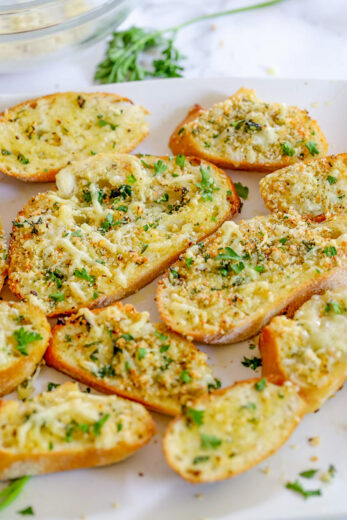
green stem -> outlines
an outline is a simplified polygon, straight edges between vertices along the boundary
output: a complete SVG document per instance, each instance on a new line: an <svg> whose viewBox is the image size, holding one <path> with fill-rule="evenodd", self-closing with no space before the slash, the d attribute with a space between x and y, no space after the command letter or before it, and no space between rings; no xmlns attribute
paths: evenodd
<svg viewBox="0 0 347 520"><path fill-rule="evenodd" d="M187 21L174 27L162 30L161 33L172 31L176 32L182 28L200 21L216 18L239 13L271 6L284 1L285 0L268 0L270 1L262 2L257 4L253 4L248 6L233 9L205 15L200 16Z"/></svg>
<svg viewBox="0 0 347 520"><path fill-rule="evenodd" d="M4 509L6 507L12 503L17 497L20 493L23 487L30 478L30 476L26 476L11 482L7 488L3 489L0 493L0 510Z"/></svg>

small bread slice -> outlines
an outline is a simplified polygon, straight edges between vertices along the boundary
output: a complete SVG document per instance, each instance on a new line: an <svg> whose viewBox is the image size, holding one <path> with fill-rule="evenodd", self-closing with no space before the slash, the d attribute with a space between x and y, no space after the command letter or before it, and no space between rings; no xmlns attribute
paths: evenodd
<svg viewBox="0 0 347 520"><path fill-rule="evenodd" d="M271 211L285 212L292 208L302 215L319 222L332 215L347 214L347 153L320 158L306 163L296 164L280 170L266 176L260 182L260 190L266 207Z"/></svg>
<svg viewBox="0 0 347 520"><path fill-rule="evenodd" d="M22 302L12 302L0 301L0 396L7 394L14 390L19 384L32 375L43 356L48 345L50 334L50 326L43 312L36 307Z"/></svg>
<svg viewBox="0 0 347 520"><path fill-rule="evenodd" d="M347 287L334 291L328 291L322 295L315 295L300 308L291 319L283 316L275 317L261 333L259 343L262 359L262 374L275 382L281 384L286 380L290 380L300 387L300 393L307 402L308 406L308 412L314 412L343 385L347 377Z"/></svg>
<svg viewBox="0 0 347 520"><path fill-rule="evenodd" d="M241 88L232 96L226 100L216 104L207 110L198 105L193 108L183 122L178 125L171 137L169 144L173 153L191 155L206 159L221 167L268 172L318 156L327 155L327 142L316 121L312 120L306 111L283 103L270 103L264 102L257 98L254 90Z"/></svg>
<svg viewBox="0 0 347 520"><path fill-rule="evenodd" d="M206 343L231 343L241 341L255 335L277 314L293 312L313 294L340 287L347 283L347 216L333 217L320 224L308 222L295 212L260 216L242 222L238 225L233 222L227 222L208 240L188 249L170 269L158 286L157 301L161 317L167 325L175 331Z"/></svg>
<svg viewBox="0 0 347 520"><path fill-rule="evenodd" d="M66 319L64 324L57 325L53 328L51 342L46 354L47 364L104 393L113 393L137 401L154 410L165 414L176 415L180 413L182 406L217 387L220 383L213 378L211 371L206 362L206 354L201 352L190 342L171 332L162 324L151 324L148 312L137 312L132 305L115 304L106 308L95 310L81 309L78 314Z"/></svg>
<svg viewBox="0 0 347 520"><path fill-rule="evenodd" d="M1 218L0 221L0 292L2 288L7 274L8 265L7 264L8 253L5 241L2 225Z"/></svg>
<svg viewBox="0 0 347 520"><path fill-rule="evenodd" d="M124 459L146 444L155 432L155 428L152 418L142 405L114 396L100 396L81 392L75 383L65 383L54 391L41 394L26 402L8 401L0 401L0 480L12 479L27 475L32 475L111 464Z"/></svg>
<svg viewBox="0 0 347 520"><path fill-rule="evenodd" d="M112 152L127 153L134 149L148 134L148 125L145 119L145 110L128 99L115 94L98 92L94 93L66 92L57 93L26 101L7 110L0 115L0 171L8 175L16 177L22 180L36 182L53 181L58 171L73 161L86 158L97 153Z"/></svg>
<svg viewBox="0 0 347 520"><path fill-rule="evenodd" d="M14 224L9 253L9 287L19 298L25 298L39 306L50 316L74 312L77 308L102 306L122 298L147 284L176 259L189 246L215 230L239 208L239 200L227 175L216 167L198 159L169 157L163 158L148 156L142 159L132 155L101 154L65 168L57 175L57 189L37 195L23 208Z"/></svg>
<svg viewBox="0 0 347 520"><path fill-rule="evenodd" d="M278 386L263 378L242 381L198 400L180 416L170 423L164 437L164 452L167 462L181 477L193 483L213 482L233 477L251 468L279 449L289 437L300 421L305 412L305 403L292 383Z"/></svg>

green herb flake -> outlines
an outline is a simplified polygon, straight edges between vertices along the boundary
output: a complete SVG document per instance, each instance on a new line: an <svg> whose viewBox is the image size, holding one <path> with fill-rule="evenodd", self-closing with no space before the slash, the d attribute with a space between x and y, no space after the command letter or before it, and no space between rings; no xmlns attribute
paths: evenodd
<svg viewBox="0 0 347 520"><path fill-rule="evenodd" d="M57 302L59 302L64 301L65 297L64 293L58 292L59 293L51 294L50 293L49 298L54 301Z"/></svg>
<svg viewBox="0 0 347 520"><path fill-rule="evenodd" d="M263 265L257 264L259 265L254 266L254 270L259 273L263 273L265 271L265 267Z"/></svg>
<svg viewBox="0 0 347 520"><path fill-rule="evenodd" d="M181 135L185 130L184 126L183 128L182 126L178 131L178 133L177 131L178 135Z"/></svg>
<svg viewBox="0 0 347 520"><path fill-rule="evenodd" d="M95 283L95 276L93 275L89 275L84 267L80 270L75 268L74 275L75 276L89 282L93 284Z"/></svg>
<svg viewBox="0 0 347 520"><path fill-rule="evenodd" d="M189 268L191 265L193 261L193 260L192 256L191 258L187 258L185 264L186 262L186 266Z"/></svg>
<svg viewBox="0 0 347 520"><path fill-rule="evenodd" d="M183 168L185 164L185 155L177 155L176 158L176 164L181 168Z"/></svg>
<svg viewBox="0 0 347 520"><path fill-rule="evenodd" d="M170 348L170 344L165 344L161 346L160 349L160 353L164 353L165 352Z"/></svg>
<svg viewBox="0 0 347 520"><path fill-rule="evenodd" d="M210 166L209 166L205 169L201 166L200 165L201 181L195 185L199 188L200 188L202 197L204 202L208 201L213 201L213 191L218 191L220 188L216 186L215 187L215 183L214 179L211 179L210 174Z"/></svg>
<svg viewBox="0 0 347 520"><path fill-rule="evenodd" d="M245 187L241 182L236 182L235 184L234 182L235 189L238 196L245 200L248 198L249 193L249 189L246 185Z"/></svg>
<svg viewBox="0 0 347 520"><path fill-rule="evenodd" d="M47 385L47 391L50 392L55 389L59 387L60 385L60 384L52 382L49 382Z"/></svg>
<svg viewBox="0 0 347 520"><path fill-rule="evenodd" d="M258 368L262 366L262 362L261 358L255 356L252 358L248 358L244 356L243 361L241 361L241 363L243 366L251 368L252 370L256 370Z"/></svg>
<svg viewBox="0 0 347 520"><path fill-rule="evenodd" d="M331 185L336 184L336 183L338 179L336 177L328 175L327 178L328 183Z"/></svg>
<svg viewBox="0 0 347 520"><path fill-rule="evenodd" d="M13 336L17 343L16 347L19 352L23 355L27 356L29 355L26 348L27 345L35 341L42 340L42 336L38 333L34 331L26 330L23 326L18 329L14 331Z"/></svg>
<svg viewBox="0 0 347 520"><path fill-rule="evenodd" d="M132 185L134 185L135 184L137 180L135 176L133 174L129 174L127 177L127 182Z"/></svg>
<svg viewBox="0 0 347 520"><path fill-rule="evenodd" d="M167 170L167 164L165 164L160 158L158 161L154 163L154 168L155 176L159 173L161 173Z"/></svg>
<svg viewBox="0 0 347 520"><path fill-rule="evenodd" d="M94 434L96 437L100 435L102 427L103 427L106 422L110 417L110 414L105 414L100 420L96 421L93 425L93 430Z"/></svg>
<svg viewBox="0 0 347 520"><path fill-rule="evenodd" d="M208 456L198 456L193 459L193 464L195 465L206 462L211 458Z"/></svg>
<svg viewBox="0 0 347 520"><path fill-rule="evenodd" d="M204 449L216 449L222 444L222 440L217 437L213 435L209 435L201 433L201 448Z"/></svg>
<svg viewBox="0 0 347 520"><path fill-rule="evenodd" d="M29 163L30 162L28 158L27 158L21 153L20 152L17 156L17 160L22 164L25 165Z"/></svg>
<svg viewBox="0 0 347 520"><path fill-rule="evenodd" d="M309 141L305 143L306 148L307 148L311 155L312 156L319 155L319 151L317 143L313 141Z"/></svg>
<svg viewBox="0 0 347 520"><path fill-rule="evenodd" d="M185 412L185 416L194 423L199 426L203 425L204 419L204 410L199 410L191 408L188 408Z"/></svg>
<svg viewBox="0 0 347 520"><path fill-rule="evenodd" d="M328 246L323 249L323 253L328 257L332 257L337 255L337 251L335 247L333 246Z"/></svg>
<svg viewBox="0 0 347 520"><path fill-rule="evenodd" d="M33 516L35 514L32 506L29 506L26 508L18 511L18 514L20 514L24 516L29 516L29 515Z"/></svg>
<svg viewBox="0 0 347 520"><path fill-rule="evenodd" d="M285 143L281 143L282 154L285 156L288 156L293 157L295 154L295 149L287 142L283 142Z"/></svg>
<svg viewBox="0 0 347 520"><path fill-rule="evenodd" d="M267 384L265 378L262 378L254 384L255 388L258 392L263 391Z"/></svg>
<svg viewBox="0 0 347 520"><path fill-rule="evenodd" d="M160 339L160 341L164 342L168 340L168 336L156 330L154 330L154 334Z"/></svg>
<svg viewBox="0 0 347 520"><path fill-rule="evenodd" d="M141 347L138 350L137 357L140 362L144 357L145 359L147 352L145 348Z"/></svg>
<svg viewBox="0 0 347 520"><path fill-rule="evenodd" d="M309 479L313 478L318 471L317 469L309 469L311 470L307 470L300 473L299 475L304 478Z"/></svg>
<svg viewBox="0 0 347 520"><path fill-rule="evenodd" d="M190 375L188 370L183 370L180 375L179 377L182 382L185 383L190 383L192 379Z"/></svg>
<svg viewBox="0 0 347 520"><path fill-rule="evenodd" d="M306 499L312 496L321 496L322 494L321 490L320 489L312 490L305 490L302 486L298 480L297 480L293 482L287 482L286 487L286 488L291 490L300 494Z"/></svg>
<svg viewBox="0 0 347 520"><path fill-rule="evenodd" d="M342 314L342 310L341 305L337 302L327 302L327 303L324 310L325 310L325 313L328 313L333 312L337 314Z"/></svg>

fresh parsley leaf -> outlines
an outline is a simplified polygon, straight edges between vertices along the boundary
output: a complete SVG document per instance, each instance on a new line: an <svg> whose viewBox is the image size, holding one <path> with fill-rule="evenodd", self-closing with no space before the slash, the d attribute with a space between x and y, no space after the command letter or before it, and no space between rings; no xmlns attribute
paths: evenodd
<svg viewBox="0 0 347 520"><path fill-rule="evenodd" d="M203 425L204 419L204 410L199 410L191 408L188 408L185 412L185 416L197 425L199 426Z"/></svg>
<svg viewBox="0 0 347 520"><path fill-rule="evenodd" d="M20 493L22 489L26 483L30 478L30 476L26 476L10 481L9 485L0 491L0 510L4 509L14 501Z"/></svg>
<svg viewBox="0 0 347 520"><path fill-rule="evenodd" d="M60 386L60 384L52 382L49 382L47 385L47 391L50 392Z"/></svg>
<svg viewBox="0 0 347 520"><path fill-rule="evenodd" d="M102 428L106 422L110 417L110 414L105 414L100 420L96 421L93 425L93 431L95 436L99 436Z"/></svg>
<svg viewBox="0 0 347 520"><path fill-rule="evenodd" d="M333 312L337 314L342 314L342 310L341 305L337 302L327 302L327 303L324 310L325 310L325 313Z"/></svg>
<svg viewBox="0 0 347 520"><path fill-rule="evenodd" d="M261 391L265 389L267 382L266 384L266 379L264 377L257 381L254 386L256 390L260 392Z"/></svg>
<svg viewBox="0 0 347 520"><path fill-rule="evenodd" d="M331 257L335 256L337 255L337 251L335 247L333 246L328 246L323 249L323 252L326 256Z"/></svg>
<svg viewBox="0 0 347 520"><path fill-rule="evenodd" d="M64 301L65 297L64 293L58 292L59 293L51 294L50 293L49 298L56 302L59 302Z"/></svg>
<svg viewBox="0 0 347 520"><path fill-rule="evenodd" d="M183 370L180 375L179 377L182 382L187 383L191 382L191 377L188 370Z"/></svg>
<svg viewBox="0 0 347 520"><path fill-rule="evenodd" d="M170 344L165 344L161 346L160 349L160 353L164 353L165 352L170 348Z"/></svg>
<svg viewBox="0 0 347 520"><path fill-rule="evenodd" d="M191 265L193 261L193 260L192 256L191 258L187 258L185 264L186 262L186 266L189 268Z"/></svg>
<svg viewBox="0 0 347 520"><path fill-rule="evenodd" d="M21 326L20 328L14 331L13 336L17 343L16 347L19 352L23 355L27 356L29 355L26 349L27 345L35 341L43 339L41 335L37 332L28 330Z"/></svg>
<svg viewBox="0 0 347 520"><path fill-rule="evenodd" d="M29 506L26 508L18 511L18 514L20 514L24 516L29 515L33 515L35 514L32 506Z"/></svg>
<svg viewBox="0 0 347 520"><path fill-rule="evenodd" d="M163 342L166 342L164 341L168 340L168 336L156 330L154 330L154 334Z"/></svg>
<svg viewBox="0 0 347 520"><path fill-rule="evenodd" d="M95 276L93 275L89 275L84 267L80 270L75 268L74 275L75 276L82 279L87 281L93 284L95 283Z"/></svg>
<svg viewBox="0 0 347 520"><path fill-rule="evenodd" d="M217 260L230 260L234 259L241 260L241 258L239 254L234 250L230 247L226 246L224 249L225 252L223 253L218 254L215 258Z"/></svg>
<svg viewBox="0 0 347 520"><path fill-rule="evenodd" d="M159 159L158 161L154 163L154 170L155 174L153 175L156 175L165 171L166 169L167 171L167 164L165 164L163 160Z"/></svg>
<svg viewBox="0 0 347 520"><path fill-rule="evenodd" d="M235 184L234 182L235 189L238 196L245 200L248 198L249 193L249 189L246 185L245 187L241 182L236 182Z"/></svg>
<svg viewBox="0 0 347 520"><path fill-rule="evenodd" d="M308 150L312 156L318 155L319 153L319 151L317 143L313 141L309 141L305 143L305 145Z"/></svg>
<svg viewBox="0 0 347 520"><path fill-rule="evenodd" d="M291 157L295 155L295 149L287 142L283 142L285 143L281 143L282 154L285 156L289 156Z"/></svg>
<svg viewBox="0 0 347 520"><path fill-rule="evenodd" d="M135 184L137 180L135 176L133 174L129 174L127 177L127 182L132 185L134 185Z"/></svg>
<svg viewBox="0 0 347 520"><path fill-rule="evenodd" d="M317 469L309 469L311 470L307 470L300 473L299 475L304 478L309 479L313 478L318 471Z"/></svg>
<svg viewBox="0 0 347 520"><path fill-rule="evenodd" d="M198 456L193 459L193 463L194 465L199 464L205 462L206 462L211 458L208 456Z"/></svg>
<svg viewBox="0 0 347 520"><path fill-rule="evenodd" d="M201 166L200 165L201 181L195 185L200 188L203 200L205 202L208 200L213 201L213 191L217 191L220 189L219 188L215 186L215 182L214 179L211 179L210 174L210 166L209 166L205 169Z"/></svg>
<svg viewBox="0 0 347 520"><path fill-rule="evenodd" d="M221 444L222 440L217 437L213 435L209 435L201 433L201 448L204 449L214 449L218 448Z"/></svg>
<svg viewBox="0 0 347 520"><path fill-rule="evenodd" d="M328 181L330 185L332 185L336 183L338 179L336 177L328 175L327 177L327 181Z"/></svg>
<svg viewBox="0 0 347 520"><path fill-rule="evenodd" d="M259 265L254 266L254 270L259 273L261 273L265 271L265 267L264 266L259 264Z"/></svg>
<svg viewBox="0 0 347 520"><path fill-rule="evenodd" d="M312 496L321 496L322 494L321 490L320 489L312 490L305 490L302 486L298 480L297 480L293 482L287 482L286 487L286 488L291 490L300 494L306 499Z"/></svg>
<svg viewBox="0 0 347 520"><path fill-rule="evenodd" d="M27 158L21 153L20 152L17 156L17 160L22 164L25 165L29 163L30 162L28 158Z"/></svg>
<svg viewBox="0 0 347 520"><path fill-rule="evenodd" d="M137 357L139 361L143 359L146 356L147 352L145 348L141 347L138 349L138 353Z"/></svg>
<svg viewBox="0 0 347 520"><path fill-rule="evenodd" d="M176 163L179 167L183 168L185 164L185 155L177 155L176 158Z"/></svg>
<svg viewBox="0 0 347 520"><path fill-rule="evenodd" d="M241 361L241 363L243 366L251 368L252 370L256 370L257 368L262 366L262 362L261 358L255 356L252 358L248 358L244 356L243 361Z"/></svg>

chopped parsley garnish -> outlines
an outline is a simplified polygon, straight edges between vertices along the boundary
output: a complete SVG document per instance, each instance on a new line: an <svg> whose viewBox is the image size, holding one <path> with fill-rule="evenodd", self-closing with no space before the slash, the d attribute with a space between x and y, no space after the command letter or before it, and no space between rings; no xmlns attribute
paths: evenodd
<svg viewBox="0 0 347 520"><path fill-rule="evenodd" d="M101 232L105 232L108 231L114 226L121 223L125 223L122 221L115 221L113 215L109 213L106 215L106 219L101 223L101 228L99 228Z"/></svg>
<svg viewBox="0 0 347 520"><path fill-rule="evenodd" d="M332 257L337 255L337 251L335 247L333 246L329 246L325 248L324 247L323 252L324 254L329 257Z"/></svg>
<svg viewBox="0 0 347 520"><path fill-rule="evenodd" d="M26 508L18 511L18 514L20 514L24 516L28 515L32 515L33 516L35 514L32 506L29 506Z"/></svg>
<svg viewBox="0 0 347 520"><path fill-rule="evenodd" d="M27 356L29 355L26 349L26 347L28 344L33 342L39 340L43 339L41 335L38 333L33 331L27 330L26 330L23 326L18 329L14 331L13 336L17 343L16 347L19 352L23 355Z"/></svg>
<svg viewBox="0 0 347 520"><path fill-rule="evenodd" d="M168 193L164 193L159 199L155 201L156 203L167 202L169 200L169 196Z"/></svg>
<svg viewBox="0 0 347 520"><path fill-rule="evenodd" d="M169 277L174 279L178 279L180 278L179 274L174 268L170 268L169 273Z"/></svg>
<svg viewBox="0 0 347 520"><path fill-rule="evenodd" d="M221 188L216 187L214 179L210 179L210 166L209 166L205 169L201 166L200 165L201 181L201 182L196 184L196 186L200 188L203 200L205 202L208 200L213 201L213 191L217 191Z"/></svg>
<svg viewBox="0 0 347 520"><path fill-rule="evenodd" d="M192 256L191 258L186 259L186 266L189 268L191 265L193 261L193 260Z"/></svg>
<svg viewBox="0 0 347 520"><path fill-rule="evenodd" d="M248 198L249 193L249 189L246 185L245 187L241 182L236 182L235 184L234 182L235 189L238 196L245 200Z"/></svg>
<svg viewBox="0 0 347 520"><path fill-rule="evenodd" d="M205 462L206 462L211 458L208 456L198 456L193 459L193 463L194 465L199 464Z"/></svg>
<svg viewBox="0 0 347 520"><path fill-rule="evenodd" d="M47 391L50 392L60 386L60 384L52 382L49 382L47 385Z"/></svg>
<svg viewBox="0 0 347 520"><path fill-rule="evenodd" d="M178 133L177 131L178 135L181 135L185 130L184 126L183 128L182 126L178 131Z"/></svg>
<svg viewBox="0 0 347 520"><path fill-rule="evenodd" d="M56 269L53 271L52 272L49 268L46 273L47 278L53 281L56 285L57 289L60 289L62 286L62 280L64 279L64 275L57 269Z"/></svg>
<svg viewBox="0 0 347 520"><path fill-rule="evenodd" d="M154 330L154 334L163 342L165 342L168 338L168 336L156 330Z"/></svg>
<svg viewBox="0 0 347 520"><path fill-rule="evenodd" d="M10 481L9 485L0 491L0 510L4 509L14 501L21 491L26 482L30 479L30 476L25 476L20 478Z"/></svg>
<svg viewBox="0 0 347 520"><path fill-rule="evenodd" d="M336 177L328 175L327 180L328 181L330 185L332 185L336 183L338 179Z"/></svg>
<svg viewBox="0 0 347 520"><path fill-rule="evenodd" d="M71 233L71 237L82 237L82 233L81 230L76 230Z"/></svg>
<svg viewBox="0 0 347 520"><path fill-rule="evenodd" d="M280 242L283 246L288 240L288 238L287 237L282 237L280 240Z"/></svg>
<svg viewBox="0 0 347 520"><path fill-rule="evenodd" d="M201 448L204 449L214 449L218 448L221 444L222 440L217 437L213 435L209 435L201 433Z"/></svg>
<svg viewBox="0 0 347 520"><path fill-rule="evenodd" d="M170 344L165 344L161 346L160 349L160 353L164 353L165 352L170 348Z"/></svg>
<svg viewBox="0 0 347 520"><path fill-rule="evenodd" d="M185 164L185 155L177 155L176 158L176 163L179 167L183 168Z"/></svg>
<svg viewBox="0 0 347 520"><path fill-rule="evenodd" d="M221 381L219 379L215 379L215 382L213 383L209 383L208 386L208 392L210 392L217 389L221 388Z"/></svg>
<svg viewBox="0 0 347 520"><path fill-rule="evenodd" d="M319 151L317 143L313 141L308 141L305 145L308 150L312 156L318 155L319 153Z"/></svg>
<svg viewBox="0 0 347 520"><path fill-rule="evenodd" d="M215 258L217 260L223 259L227 260L236 259L241 259L240 255L230 247L229 248L228 246L224 248L224 251L226 252L218 254Z"/></svg>
<svg viewBox="0 0 347 520"><path fill-rule="evenodd" d="M321 496L322 494L321 490L320 489L312 490L305 490L302 486L298 480L297 480L293 482L289 482L286 484L286 488L296 492L300 494L306 499L309 497L314 496Z"/></svg>
<svg viewBox="0 0 347 520"><path fill-rule="evenodd" d="M115 369L110 365L104 365L104 366L100 368L97 374L98 377L102 379L105 377L111 377L115 376Z"/></svg>
<svg viewBox="0 0 347 520"><path fill-rule="evenodd" d="M56 302L59 302L64 301L65 297L64 293L58 292L60 293L51 294L50 293L49 298Z"/></svg>
<svg viewBox="0 0 347 520"><path fill-rule="evenodd" d="M261 358L255 356L252 358L248 358L244 356L243 361L241 361L241 363L243 366L251 368L252 370L256 370L257 368L262 366L262 362Z"/></svg>
<svg viewBox="0 0 347 520"><path fill-rule="evenodd" d="M265 378L261 378L260 380L255 383L255 389L260 392L261 391L265 388L267 383Z"/></svg>
<svg viewBox="0 0 347 520"><path fill-rule="evenodd" d="M129 174L127 177L127 182L132 185L136 183L137 179L136 178L133 174Z"/></svg>
<svg viewBox="0 0 347 520"><path fill-rule="evenodd" d="M245 405L241 406L241 409L245 409L255 411L257 407L255 403L248 403Z"/></svg>
<svg viewBox="0 0 347 520"><path fill-rule="evenodd" d="M304 478L309 479L313 478L318 471L317 469L309 469L311 470L307 470L300 473L299 475Z"/></svg>
<svg viewBox="0 0 347 520"><path fill-rule="evenodd" d="M3 149L2 148L1 153L3 156L7 156L12 154L11 152L5 149Z"/></svg>
<svg viewBox="0 0 347 520"><path fill-rule="evenodd" d="M119 205L121 206L117 206L115 209L122 212L126 212L128 211L128 207L123 205Z"/></svg>
<svg viewBox="0 0 347 520"><path fill-rule="evenodd" d="M143 359L146 356L147 352L145 348L142 347L138 349L138 353L137 357L139 361Z"/></svg>
<svg viewBox="0 0 347 520"><path fill-rule="evenodd" d="M337 314L342 314L342 309L340 304L336 302L327 302L327 303L324 310L325 310L325 313L333 312Z"/></svg>
<svg viewBox="0 0 347 520"><path fill-rule="evenodd" d="M179 377L182 382L187 383L191 382L191 377L188 370L183 370L180 375Z"/></svg>
<svg viewBox="0 0 347 520"><path fill-rule="evenodd" d="M167 164L165 164L160 158L158 161L154 163L154 170L155 174L153 175L156 175L165 171L166 169L167 171Z"/></svg>
<svg viewBox="0 0 347 520"><path fill-rule="evenodd" d="M80 270L75 268L74 275L75 276L82 279L87 281L93 284L95 283L95 276L93 275L89 275L84 267Z"/></svg>
<svg viewBox="0 0 347 520"><path fill-rule="evenodd" d="M147 244L143 243L141 249L141 254L143 254L149 246L149 244Z"/></svg>
<svg viewBox="0 0 347 520"><path fill-rule="evenodd" d="M203 424L204 418L204 410L199 410L191 408L188 408L185 412L185 416L197 425L200 426Z"/></svg>
<svg viewBox="0 0 347 520"><path fill-rule="evenodd" d="M20 152L17 156L17 160L22 164L25 165L29 163L30 162L28 158L27 158L21 153Z"/></svg>
<svg viewBox="0 0 347 520"><path fill-rule="evenodd" d="M100 420L96 421L93 425L93 431L95 436L99 436L102 428L106 422L110 417L110 414L105 414Z"/></svg>
<svg viewBox="0 0 347 520"><path fill-rule="evenodd" d="M259 265L254 266L254 270L259 273L261 273L265 271L265 267L264 266L259 264Z"/></svg>
<svg viewBox="0 0 347 520"><path fill-rule="evenodd" d="M282 154L285 156L289 156L291 157L295 155L295 149L287 142L283 142L285 143L281 143Z"/></svg>

